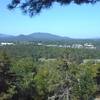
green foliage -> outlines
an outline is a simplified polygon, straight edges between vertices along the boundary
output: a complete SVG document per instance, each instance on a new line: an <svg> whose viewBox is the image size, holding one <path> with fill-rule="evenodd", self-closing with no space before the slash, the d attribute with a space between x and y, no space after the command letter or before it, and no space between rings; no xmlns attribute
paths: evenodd
<svg viewBox="0 0 100 100"><path fill-rule="evenodd" d="M11 66L10 61L6 53L4 52L2 52L0 58L0 99L3 100L8 100L12 98L14 93L16 92L15 89L15 84L14 83L16 79L16 77L14 73L11 73L10 68Z"/></svg>
<svg viewBox="0 0 100 100"><path fill-rule="evenodd" d="M12 85L12 86L9 87L6 92L4 92L0 93L0 100L12 100L13 97L16 93L17 92L15 88L16 88L16 87Z"/></svg>
<svg viewBox="0 0 100 100"><path fill-rule="evenodd" d="M0 47L0 51L6 51L9 55L12 61L16 60L20 60L18 59L28 57L33 57L34 62L35 61L37 61L41 58L43 58L50 59L48 58L55 59L64 58L68 60L69 62L73 63L73 62L78 64L82 63L84 59L100 59L100 50L96 49L97 50L83 49L68 48L64 48L52 47L40 46L32 44L24 44L18 43L20 44L17 44L13 46L8 46Z"/></svg>
<svg viewBox="0 0 100 100"><path fill-rule="evenodd" d="M11 46L0 47L0 50L6 51L9 55L9 58L5 53L1 53L0 56L0 100L53 100L51 99L49 98L55 98L54 100L89 100L95 93L98 87L97 88L96 82L94 79L99 71L98 70L100 67L100 63L92 63L90 62L86 63L82 63L83 59L88 58L99 58L99 51L95 50L78 49L64 48L51 47L28 45L23 45L19 44L21 45Z"/></svg>
<svg viewBox="0 0 100 100"><path fill-rule="evenodd" d="M43 63L45 64L40 65L39 70L38 68L37 74L34 79L36 83L36 87L39 94L41 97L41 95L44 96L44 99L42 100L46 99L45 98L45 95L47 99L47 95L52 92L53 92L55 88L56 88L60 81L61 76L60 75L58 71L57 70L58 66L57 62L52 61L48 61L48 62Z"/></svg>
<svg viewBox="0 0 100 100"><path fill-rule="evenodd" d="M94 78L96 75L96 70L95 66L91 65L91 66L86 65L82 65L81 67L80 65L78 72L79 70L77 77L77 84L75 84L74 89L74 93L75 97L74 98L76 97L76 100L78 99L85 100L89 100L89 98L91 98L96 91L97 87L96 86L96 82L95 84Z"/></svg>
<svg viewBox="0 0 100 100"><path fill-rule="evenodd" d="M36 68L34 66L36 65L33 63L33 59L30 57L25 57L27 58L22 58L16 61L11 65L13 65L12 69L13 73L14 71L18 77L17 78L16 84L18 92L17 92L15 96L16 96L18 100L21 99L22 100L26 100L30 99L31 100L36 93L34 79L34 77L36 73ZM26 98L25 96L26 94Z"/></svg>

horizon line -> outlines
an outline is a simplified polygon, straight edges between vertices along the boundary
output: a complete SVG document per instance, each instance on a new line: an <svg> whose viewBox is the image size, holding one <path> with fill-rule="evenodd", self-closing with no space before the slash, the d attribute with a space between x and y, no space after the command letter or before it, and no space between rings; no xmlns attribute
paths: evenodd
<svg viewBox="0 0 100 100"><path fill-rule="evenodd" d="M1 33L0 31L0 34L5 35L12 36L16 36L25 35L26 36L32 34L39 33L44 34L42 33L49 34L57 36L69 38L74 39L100 39L100 37L99 36L91 37L85 38L87 37L74 37L63 35L55 34L48 32L35 32L27 34L23 33L25 34L15 34L17 33L13 34L11 34L7 33L9 34L5 33Z"/></svg>

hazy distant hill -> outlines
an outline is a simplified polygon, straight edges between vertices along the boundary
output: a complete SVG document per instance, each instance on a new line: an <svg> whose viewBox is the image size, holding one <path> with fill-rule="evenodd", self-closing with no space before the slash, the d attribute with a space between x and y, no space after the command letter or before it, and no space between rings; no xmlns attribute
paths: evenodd
<svg viewBox="0 0 100 100"><path fill-rule="evenodd" d="M10 37L11 35L4 34L0 33L0 38Z"/></svg>
<svg viewBox="0 0 100 100"><path fill-rule="evenodd" d="M0 34L0 41L45 41L50 40L48 41L59 40L66 40L71 39L67 37L63 37L61 36L55 35L48 33L31 33L33 34L26 35L22 35L14 36L10 35Z"/></svg>

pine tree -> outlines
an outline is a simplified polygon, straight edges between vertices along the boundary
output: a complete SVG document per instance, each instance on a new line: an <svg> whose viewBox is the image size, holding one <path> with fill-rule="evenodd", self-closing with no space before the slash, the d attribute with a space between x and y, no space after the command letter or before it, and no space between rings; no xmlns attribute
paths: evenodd
<svg viewBox="0 0 100 100"><path fill-rule="evenodd" d="M15 74L13 73L11 73L10 68L11 67L10 60L6 53L4 52L3 52L0 57L0 100L9 100L10 97L10 100L11 100L11 98L14 93L14 91L13 91L15 88L14 84L16 77L15 79Z"/></svg>

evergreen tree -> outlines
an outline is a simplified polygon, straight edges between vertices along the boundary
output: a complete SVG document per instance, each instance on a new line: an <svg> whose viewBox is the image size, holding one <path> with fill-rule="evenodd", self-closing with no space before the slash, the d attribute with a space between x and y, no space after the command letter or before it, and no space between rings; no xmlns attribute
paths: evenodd
<svg viewBox="0 0 100 100"><path fill-rule="evenodd" d="M11 100L12 97L15 91L14 92L15 87L14 82L15 84L15 78L16 80L15 75L14 73L11 73L10 68L11 66L9 58L5 52L3 52L0 57L0 100L9 100L10 99Z"/></svg>
<svg viewBox="0 0 100 100"><path fill-rule="evenodd" d="M56 2L62 4L60 5L65 5L63 4L67 5L73 2L76 4L80 4L87 3L85 4L92 3L93 4L99 1L100 1L100 0L11 0L11 3L7 6L11 9L15 8L19 6L22 10L24 13L28 13L31 17L32 16L36 14L41 12L41 10L45 8L45 9L49 8Z"/></svg>

